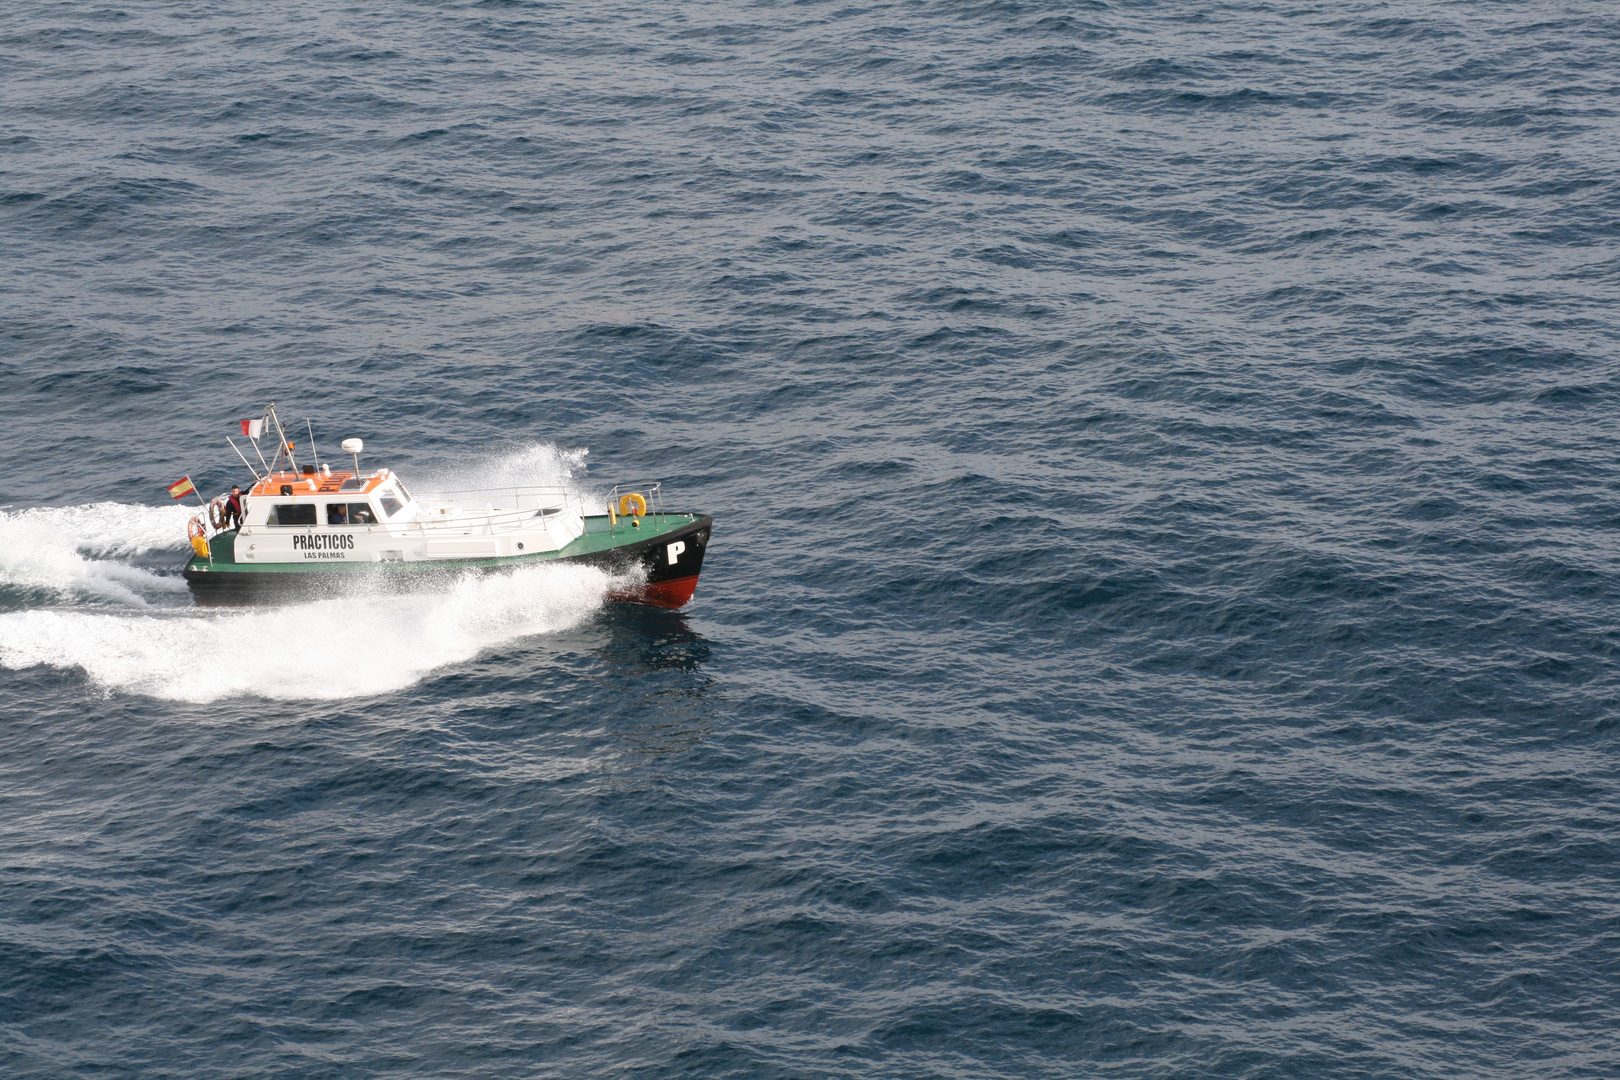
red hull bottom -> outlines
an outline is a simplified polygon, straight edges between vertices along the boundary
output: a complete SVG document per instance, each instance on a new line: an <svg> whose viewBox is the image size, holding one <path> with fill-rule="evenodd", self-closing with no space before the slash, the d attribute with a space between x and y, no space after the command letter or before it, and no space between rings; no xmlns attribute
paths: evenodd
<svg viewBox="0 0 1620 1080"><path fill-rule="evenodd" d="M682 607L692 599L698 582L698 575L641 585L634 589L610 594L613 599L624 600L672 609Z"/></svg>

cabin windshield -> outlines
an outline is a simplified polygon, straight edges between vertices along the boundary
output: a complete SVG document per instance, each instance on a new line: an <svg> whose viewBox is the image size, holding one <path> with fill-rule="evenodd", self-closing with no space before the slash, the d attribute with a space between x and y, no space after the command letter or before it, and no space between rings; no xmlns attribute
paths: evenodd
<svg viewBox="0 0 1620 1080"><path fill-rule="evenodd" d="M403 509L403 504L391 494L385 494L380 497L379 502L380 506L385 517L391 518Z"/></svg>

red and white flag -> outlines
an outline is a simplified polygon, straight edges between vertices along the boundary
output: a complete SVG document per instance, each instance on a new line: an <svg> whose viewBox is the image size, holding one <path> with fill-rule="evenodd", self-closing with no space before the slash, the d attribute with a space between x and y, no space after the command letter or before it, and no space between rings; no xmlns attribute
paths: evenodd
<svg viewBox="0 0 1620 1080"><path fill-rule="evenodd" d="M264 422L261 417L260 419L244 419L240 421L243 435L251 438L256 441L261 437L263 429Z"/></svg>

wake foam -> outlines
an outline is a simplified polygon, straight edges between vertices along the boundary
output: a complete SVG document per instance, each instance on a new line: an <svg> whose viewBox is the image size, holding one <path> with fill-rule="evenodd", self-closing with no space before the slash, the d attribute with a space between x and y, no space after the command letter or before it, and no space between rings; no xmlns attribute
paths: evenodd
<svg viewBox="0 0 1620 1080"><path fill-rule="evenodd" d="M58 599L103 599L144 606L154 594L174 594L185 589L183 581L110 560L163 550L187 551L186 522L201 508L181 506L151 507L106 502L84 506L0 510L0 590L32 596L41 594Z"/></svg>
<svg viewBox="0 0 1620 1080"><path fill-rule="evenodd" d="M38 609L0 615L0 666L16 669L37 666L83 670L91 681L105 689L197 703L247 695L282 700L339 699L375 695L408 687L434 669L465 661L504 641L567 629L601 607L611 589L624 583L595 568L544 565L497 575L469 575L456 578L446 590L428 593L359 595L286 607L230 611L196 609L119 614Z"/></svg>

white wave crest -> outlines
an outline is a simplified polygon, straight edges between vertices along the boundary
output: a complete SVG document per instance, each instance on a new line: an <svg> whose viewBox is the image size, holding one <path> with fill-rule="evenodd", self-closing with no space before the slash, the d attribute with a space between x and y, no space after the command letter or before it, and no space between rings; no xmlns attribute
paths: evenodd
<svg viewBox="0 0 1620 1080"><path fill-rule="evenodd" d="M163 576L110 559L166 549L187 550L186 522L199 509L178 505L155 507L106 502L82 506L0 510L0 585L47 592L63 597L90 596L143 605L151 593L173 593L185 588L180 578Z"/></svg>
<svg viewBox="0 0 1620 1080"><path fill-rule="evenodd" d="M94 683L106 689L180 701L203 702L248 695L281 700L337 699L375 695L408 687L436 668L465 661L500 642L567 629L599 608L616 582L606 573L586 566L529 567L509 574L461 576L443 591L406 594L368 594L284 607L243 610L194 609L129 613L35 610L0 615L0 666L17 669L43 665L60 669L82 669Z"/></svg>

